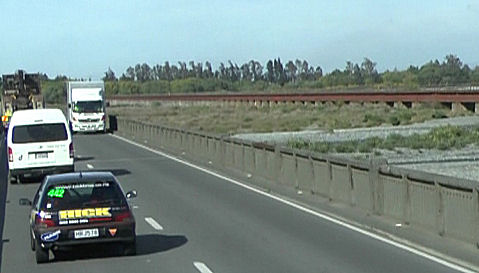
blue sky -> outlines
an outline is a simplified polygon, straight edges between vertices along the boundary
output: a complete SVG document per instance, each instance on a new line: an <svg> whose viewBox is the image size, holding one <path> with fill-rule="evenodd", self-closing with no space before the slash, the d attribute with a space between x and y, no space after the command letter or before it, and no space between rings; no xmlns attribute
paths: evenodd
<svg viewBox="0 0 479 273"><path fill-rule="evenodd" d="M254 59L264 64L267 60L280 57L284 62L291 59L305 59L315 66L320 65L326 73L336 68L344 69L346 61L360 63L365 56L377 62L379 71L396 68L403 69L410 65L421 65L432 59L443 60L444 56L451 53L459 56L463 62L472 66L479 65L479 4L477 0L436 1L348 0L339 1L273 0L244 0L172 1L152 0L134 1L112 0L0 0L0 24L1 28L0 73L10 73L19 68L32 72L45 72L51 77L58 74L95 79L101 78L109 66L120 76L129 65L146 62L151 65L159 63L196 60L203 62L209 60L216 68L219 63L231 60L240 64Z"/></svg>

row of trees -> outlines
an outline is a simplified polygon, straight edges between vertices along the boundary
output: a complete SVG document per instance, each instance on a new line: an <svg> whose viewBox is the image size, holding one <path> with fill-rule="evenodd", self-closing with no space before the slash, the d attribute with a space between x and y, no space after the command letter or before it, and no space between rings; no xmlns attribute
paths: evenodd
<svg viewBox="0 0 479 273"><path fill-rule="evenodd" d="M407 69L402 71L395 70L391 71L388 70L382 73L378 73L375 68L376 64L366 58L360 66L347 61L346 67L343 71L336 69L322 80L326 86L348 86L353 85L360 86L364 85L368 86L381 84L386 87L405 87L409 88L420 87L426 87L447 86L469 84L479 84L479 66L472 69L467 65L464 65L462 61L456 56L451 54L446 56L442 63L437 60L428 62L420 67L415 66L411 66Z"/></svg>
<svg viewBox="0 0 479 273"><path fill-rule="evenodd" d="M336 69L324 75L320 66L314 67L304 60L287 61L284 65L280 58L267 61L264 65L254 59L240 66L233 62L221 63L215 70L210 62L179 62L175 64L165 63L152 66L145 63L129 67L118 78L112 69L108 68L104 77L107 94L177 93L206 92L225 90L234 91L256 92L281 90L292 91L299 89L338 88L353 87L393 88L415 89L425 87L460 85L479 85L479 67L471 68L463 63L456 55L451 54L446 56L442 62L437 60L431 61L421 66L411 66L404 70L387 70L383 72L377 72L376 63L368 58L364 58L363 62L359 64L348 61L343 69ZM63 81L70 79L61 74L52 79L48 79L47 75L43 73L43 90L48 101L61 102Z"/></svg>
<svg viewBox="0 0 479 273"><path fill-rule="evenodd" d="M105 73L104 80L108 82L108 90L110 94L182 92L197 92L222 90L239 91L263 91L267 89L285 88L328 88L359 87L364 86L381 88L386 87L399 87L410 88L471 84L479 84L479 66L472 69L466 65L455 55L450 54L445 57L443 63L437 60L431 61L421 66L411 66L407 69L400 71L396 69L379 73L376 68L376 63L368 58L364 58L363 62L359 64L347 61L344 70L336 69L324 76L321 66L314 67L305 60L291 60L283 64L280 58L267 61L264 65L255 60L239 65L229 60L227 64L221 63L215 70L210 62L201 63L192 61L188 64L184 62L158 64L151 67L145 63L129 67L118 79L113 70L109 68Z"/></svg>
<svg viewBox="0 0 479 273"><path fill-rule="evenodd" d="M137 81L142 82L160 80L171 81L190 78L207 79L216 79L234 82L241 81L246 81L250 82L263 81L283 85L288 82L295 82L298 80L314 80L322 76L322 70L319 66L315 68L305 60L288 61L284 66L279 57L278 59L270 60L264 66L257 61L253 60L240 66L229 60L227 64L221 63L216 70L213 70L211 63L207 61L205 63L190 61L188 66L185 62L178 62L178 65L172 65L167 61L162 65L158 64L151 67L145 63L128 67L124 73L120 76L119 80L128 81ZM109 68L105 73L104 80L109 81L114 81L118 80L114 71Z"/></svg>

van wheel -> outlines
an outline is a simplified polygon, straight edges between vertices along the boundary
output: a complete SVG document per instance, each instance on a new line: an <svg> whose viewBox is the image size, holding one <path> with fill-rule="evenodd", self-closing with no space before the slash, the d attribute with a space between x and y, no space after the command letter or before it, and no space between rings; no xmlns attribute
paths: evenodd
<svg viewBox="0 0 479 273"><path fill-rule="evenodd" d="M12 176L10 171L8 171L8 173L7 177L8 183L13 184L17 182L15 178Z"/></svg>
<svg viewBox="0 0 479 273"><path fill-rule="evenodd" d="M41 246L39 241L37 239L35 242L35 252L36 262L39 263L44 263L49 261L49 253L48 249L43 249Z"/></svg>

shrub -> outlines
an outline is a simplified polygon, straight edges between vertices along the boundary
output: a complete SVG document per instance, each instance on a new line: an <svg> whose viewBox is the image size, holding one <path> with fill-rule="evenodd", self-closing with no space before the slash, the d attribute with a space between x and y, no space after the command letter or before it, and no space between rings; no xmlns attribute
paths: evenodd
<svg viewBox="0 0 479 273"><path fill-rule="evenodd" d="M367 123L368 126L376 126L380 125L384 122L384 118L382 116L375 114L366 113L364 116L363 121L363 122Z"/></svg>

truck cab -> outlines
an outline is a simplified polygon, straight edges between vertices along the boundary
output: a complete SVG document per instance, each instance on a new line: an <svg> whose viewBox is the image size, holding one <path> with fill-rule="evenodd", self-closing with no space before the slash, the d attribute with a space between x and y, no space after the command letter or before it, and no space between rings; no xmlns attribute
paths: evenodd
<svg viewBox="0 0 479 273"><path fill-rule="evenodd" d="M67 113L70 127L73 132L105 132L106 128L105 120L106 116L104 82L67 82Z"/></svg>

